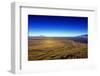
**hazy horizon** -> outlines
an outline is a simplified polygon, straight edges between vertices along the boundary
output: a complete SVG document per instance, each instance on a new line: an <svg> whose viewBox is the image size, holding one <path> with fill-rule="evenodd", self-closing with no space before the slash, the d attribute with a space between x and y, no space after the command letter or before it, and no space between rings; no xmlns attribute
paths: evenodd
<svg viewBox="0 0 100 76"><path fill-rule="evenodd" d="M49 36L41 35L31 36L27 36L30 37L76 37L85 35L89 35L87 34L80 34L82 35L70 36Z"/></svg>

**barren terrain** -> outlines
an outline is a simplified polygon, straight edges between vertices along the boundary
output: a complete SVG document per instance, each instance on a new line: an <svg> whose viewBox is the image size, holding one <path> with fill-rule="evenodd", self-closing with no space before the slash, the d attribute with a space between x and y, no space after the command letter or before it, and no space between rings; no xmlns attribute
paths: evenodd
<svg viewBox="0 0 100 76"><path fill-rule="evenodd" d="M79 42L80 41L75 41L71 39L64 38L60 38L46 37L39 38L39 37L37 38L31 37L29 38L28 39L28 59L29 61L38 60L48 60L63 59L72 59L87 58L88 56L87 43Z"/></svg>

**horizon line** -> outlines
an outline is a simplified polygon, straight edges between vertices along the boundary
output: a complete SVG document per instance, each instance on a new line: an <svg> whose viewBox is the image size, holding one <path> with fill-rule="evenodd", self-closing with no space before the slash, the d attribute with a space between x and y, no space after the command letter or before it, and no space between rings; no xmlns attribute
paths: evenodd
<svg viewBox="0 0 100 76"><path fill-rule="evenodd" d="M31 36L28 35L28 37L75 37L85 35L89 35L87 34L80 34L82 35L70 36L47 36L43 35Z"/></svg>

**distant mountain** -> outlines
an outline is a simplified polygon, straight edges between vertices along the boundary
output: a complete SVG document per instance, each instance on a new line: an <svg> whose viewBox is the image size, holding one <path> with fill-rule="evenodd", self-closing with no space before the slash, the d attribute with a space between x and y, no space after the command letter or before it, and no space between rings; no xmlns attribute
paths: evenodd
<svg viewBox="0 0 100 76"><path fill-rule="evenodd" d="M47 36L42 35L38 35L40 36L28 36L31 37L40 37L38 38L42 37L40 38L45 37Z"/></svg>
<svg viewBox="0 0 100 76"><path fill-rule="evenodd" d="M28 39L42 39L46 37L46 36L41 35L39 36L28 36Z"/></svg>
<svg viewBox="0 0 100 76"><path fill-rule="evenodd" d="M88 35L87 34L78 36L76 37L84 38L88 38Z"/></svg>
<svg viewBox="0 0 100 76"><path fill-rule="evenodd" d="M85 34L83 35L82 35L74 37L73 37L68 38L77 42L86 43L88 43L88 36L89 35Z"/></svg>

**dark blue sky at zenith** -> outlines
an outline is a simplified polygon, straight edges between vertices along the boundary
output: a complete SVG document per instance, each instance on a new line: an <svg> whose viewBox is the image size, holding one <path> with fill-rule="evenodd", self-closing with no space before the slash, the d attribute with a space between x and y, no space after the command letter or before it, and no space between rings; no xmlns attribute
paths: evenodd
<svg viewBox="0 0 100 76"><path fill-rule="evenodd" d="M88 33L88 17L80 17L66 16L54 16L40 15L28 15L28 36L42 36L40 35L51 37L70 37L74 36L83 35Z"/></svg>

